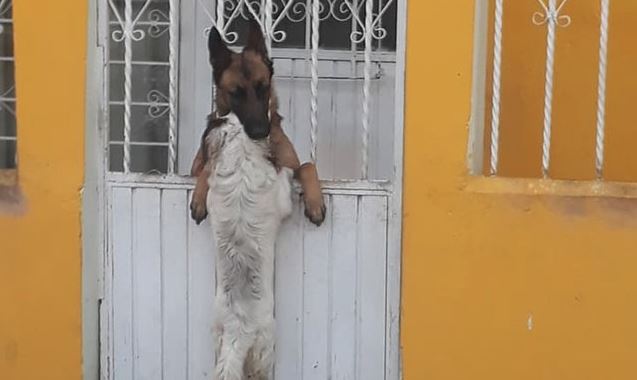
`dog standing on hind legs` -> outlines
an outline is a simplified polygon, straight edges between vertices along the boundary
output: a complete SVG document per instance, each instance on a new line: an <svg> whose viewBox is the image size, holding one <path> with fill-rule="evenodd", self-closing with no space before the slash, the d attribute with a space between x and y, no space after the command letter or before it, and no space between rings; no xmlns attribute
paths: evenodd
<svg viewBox="0 0 637 380"><path fill-rule="evenodd" d="M231 52L215 28L210 31L208 44L217 92L217 107L220 117L210 117L202 139L202 144L193 164L192 174L198 178L191 204L192 217L199 223L207 216L207 211L211 209L211 220L218 247L216 313L214 324L216 339L216 380L270 379L274 357L274 246L281 221L292 212L291 181L293 176L301 183L307 217L318 226L325 219L325 208L316 170L313 164L300 165L296 152L281 128L281 118L277 113L275 96L272 87L273 70L260 27L252 20L246 47L241 54Z"/></svg>

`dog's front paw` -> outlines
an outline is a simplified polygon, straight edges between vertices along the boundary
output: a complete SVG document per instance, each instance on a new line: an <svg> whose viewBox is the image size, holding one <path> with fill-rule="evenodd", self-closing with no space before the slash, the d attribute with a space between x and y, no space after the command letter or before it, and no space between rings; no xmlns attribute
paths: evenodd
<svg viewBox="0 0 637 380"><path fill-rule="evenodd" d="M198 225L205 220L208 214L207 209L205 202L202 202L195 197L192 200L190 204L191 217L196 223Z"/></svg>
<svg viewBox="0 0 637 380"><path fill-rule="evenodd" d="M304 195L305 215L311 222L317 226L319 226L324 222L326 215L326 207L321 193L316 196L311 196L306 193Z"/></svg>

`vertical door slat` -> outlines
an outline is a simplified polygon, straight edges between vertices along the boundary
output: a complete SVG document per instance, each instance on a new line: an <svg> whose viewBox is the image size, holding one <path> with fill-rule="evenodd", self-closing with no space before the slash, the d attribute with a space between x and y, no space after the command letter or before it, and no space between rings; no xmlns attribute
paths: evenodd
<svg viewBox="0 0 637 380"><path fill-rule="evenodd" d="M332 268L330 282L331 296L330 319L331 329L330 333L331 347L331 379L355 379L355 354L356 316L356 258L357 204L357 196L338 196L334 195L331 209L333 221L332 228L333 233L330 250L330 260Z"/></svg>
<svg viewBox="0 0 637 380"><path fill-rule="evenodd" d="M331 212L320 229L304 219L304 260L303 264L304 282L304 312L303 335L303 380L322 380L328 378L329 368L328 352L329 310L329 294L328 290L329 266L329 255L331 224ZM330 199L326 197L326 206L329 210Z"/></svg>
<svg viewBox="0 0 637 380"><path fill-rule="evenodd" d="M132 274L132 198L131 189L125 188L115 188L112 190L111 221L112 255L113 265L113 288L112 292L113 318L113 327L114 331L113 342L114 346L113 351L114 359L113 378L117 380L133 380L132 311L133 301L131 292L133 275Z"/></svg>
<svg viewBox="0 0 637 380"><path fill-rule="evenodd" d="M163 190L161 206L162 277L162 316L163 326L162 333L163 355L162 359L164 379L187 379L187 291L188 280L187 276L188 238L188 207L186 190L177 189L175 190Z"/></svg>
<svg viewBox="0 0 637 380"><path fill-rule="evenodd" d="M213 380L214 358L213 326L214 310L215 280L215 264L216 250L209 219L197 227L193 220L188 217L188 336L188 380Z"/></svg>
<svg viewBox="0 0 637 380"><path fill-rule="evenodd" d="M379 380L384 379L385 369L385 321L386 293L387 197L364 196L360 198L358 228L358 301L359 307L357 313L359 334L357 352L357 380Z"/></svg>
<svg viewBox="0 0 637 380"><path fill-rule="evenodd" d="M292 215L282 226L276 246L275 273L275 296L276 338L276 355L275 372L277 379L302 379L302 343L303 321L303 210L301 202L297 199Z"/></svg>
<svg viewBox="0 0 637 380"><path fill-rule="evenodd" d="M133 272L133 318L134 378L139 380L146 379L157 379L161 377L161 359L162 355L161 326L161 275L160 198L160 190L147 188L133 189L133 258L132 262Z"/></svg>

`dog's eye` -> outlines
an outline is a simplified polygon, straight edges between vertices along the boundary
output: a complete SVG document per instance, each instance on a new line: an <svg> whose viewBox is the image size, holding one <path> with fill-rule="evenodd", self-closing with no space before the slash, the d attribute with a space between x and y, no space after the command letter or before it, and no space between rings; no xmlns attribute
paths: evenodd
<svg viewBox="0 0 637 380"><path fill-rule="evenodd" d="M255 86L255 90L258 96L262 97L266 95L269 91L269 85L265 83L261 82Z"/></svg>
<svg viewBox="0 0 637 380"><path fill-rule="evenodd" d="M244 88L239 86L235 90L231 92L231 96L235 98L240 98L245 97L246 92Z"/></svg>

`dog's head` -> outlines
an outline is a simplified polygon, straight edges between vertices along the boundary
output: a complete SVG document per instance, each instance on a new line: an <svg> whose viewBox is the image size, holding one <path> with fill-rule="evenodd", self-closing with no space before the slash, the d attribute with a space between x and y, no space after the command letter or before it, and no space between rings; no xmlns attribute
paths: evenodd
<svg viewBox="0 0 637 380"><path fill-rule="evenodd" d="M215 84L217 88L217 103L221 111L230 111L236 114L243 125L246 133L251 138L257 140L266 138L270 132L269 107L271 95L271 82L273 74L273 65L268 56L266 45L259 24L252 19L249 26L249 33L247 43L241 54L235 53L229 49L216 28L212 28L209 35L208 46Z"/></svg>

